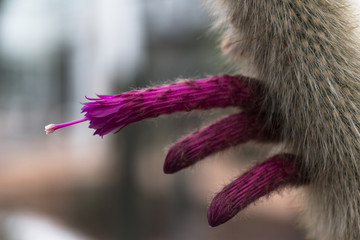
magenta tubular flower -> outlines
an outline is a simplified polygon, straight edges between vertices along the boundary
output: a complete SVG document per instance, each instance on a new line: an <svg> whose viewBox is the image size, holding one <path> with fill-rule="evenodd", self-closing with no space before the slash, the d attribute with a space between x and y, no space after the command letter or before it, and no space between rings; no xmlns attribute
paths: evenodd
<svg viewBox="0 0 360 240"><path fill-rule="evenodd" d="M240 211L256 200L263 196L270 194L271 192L280 187L288 185L297 185L305 183L300 176L296 162L295 156L287 154L284 154L273 157L254 167L228 185L219 193L215 197L212 201L208 210L208 221L211 227L217 226L224 223L236 215Z"/></svg>
<svg viewBox="0 0 360 240"><path fill-rule="evenodd" d="M157 117L160 115L183 111L189 111L199 109L221 108L238 105L243 106L249 105L254 101L253 90L248 79L230 76L216 76L210 78L198 80L186 80L172 84L158 87L141 90L136 90L113 96L100 96L96 99L88 99L92 102L87 102L82 109L86 117L90 122L90 128L96 129L95 134L102 136L115 130L120 130L129 124L145 119Z"/></svg>
<svg viewBox="0 0 360 240"><path fill-rule="evenodd" d="M263 127L263 123L257 115L244 112L231 115L221 119L215 123L196 131L180 140L171 147L166 157L164 165L164 173L173 173L187 167L204 158L212 154L248 141L252 139L257 139Z"/></svg>
<svg viewBox="0 0 360 240"><path fill-rule="evenodd" d="M79 120L59 125L53 124L47 126L46 132L50 133L62 127L87 120L90 122L89 127L95 129L95 134L102 136L116 130L118 131L130 124L144 119L157 117L160 115L183 111L189 111L197 109L223 108L231 106L236 106L250 108L256 103L256 100L259 96L259 86L256 82L245 77L237 76L222 75L198 80L185 80L175 83L147 89L131 91L116 95L98 95L98 98L86 98L90 101L85 103L82 111L85 115L84 119Z"/></svg>

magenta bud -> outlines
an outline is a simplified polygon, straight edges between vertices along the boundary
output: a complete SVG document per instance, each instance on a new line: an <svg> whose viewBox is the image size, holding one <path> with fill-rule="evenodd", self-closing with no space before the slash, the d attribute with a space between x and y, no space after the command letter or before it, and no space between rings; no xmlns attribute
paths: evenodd
<svg viewBox="0 0 360 240"><path fill-rule="evenodd" d="M296 163L297 162L295 156L287 154L277 155L254 167L228 185L219 193L215 197L210 204L207 217L210 226L214 227L224 223L231 219L240 211L245 208L250 204L261 197L269 194L280 187L288 185L294 185L303 183L302 179L300 178L299 169Z"/></svg>
<svg viewBox="0 0 360 240"><path fill-rule="evenodd" d="M228 148L248 141L257 137L263 127L262 119L254 114L246 113L245 112L231 115L223 118L212 124L192 133L175 143L170 149L166 157L164 165L164 173L173 173L185 168L210 155Z"/></svg>

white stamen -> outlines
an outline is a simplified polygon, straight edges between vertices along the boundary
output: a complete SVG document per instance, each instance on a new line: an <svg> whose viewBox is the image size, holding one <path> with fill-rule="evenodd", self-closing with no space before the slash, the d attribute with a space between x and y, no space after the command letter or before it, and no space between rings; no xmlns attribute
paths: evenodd
<svg viewBox="0 0 360 240"><path fill-rule="evenodd" d="M46 126L45 125L45 130L46 134L49 134L54 132L55 130L55 124L50 124Z"/></svg>

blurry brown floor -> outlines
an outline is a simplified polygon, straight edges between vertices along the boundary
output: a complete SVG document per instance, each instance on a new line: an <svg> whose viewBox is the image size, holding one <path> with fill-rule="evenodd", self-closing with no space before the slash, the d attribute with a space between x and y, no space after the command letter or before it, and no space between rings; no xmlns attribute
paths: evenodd
<svg viewBox="0 0 360 240"><path fill-rule="evenodd" d="M92 151L85 151L79 155L63 149L71 148L65 144L55 149L50 147L38 152L40 145L22 146L22 151L10 150L2 156L9 158L0 168L0 211L22 210L39 212L95 239L113 240L111 239L142 239L150 240L173 239L197 239L218 240L222 239L261 240L299 240L304 239L304 232L299 229L296 224L296 218L301 207L301 200L299 192L294 190L287 190L280 194L273 194L270 198L262 199L241 213L234 219L225 224L215 228L208 227L206 216L206 207L212 196L225 184L247 168L247 163L240 164L231 160L232 154L215 155L191 169L175 175L163 175L162 168L163 152L159 151L150 152L146 150L139 154L140 158L148 157L147 161L142 161L135 175L138 181L135 192L129 193L124 191L114 192L113 180L118 178L111 177L111 162L98 159L111 158L105 151L93 146ZM86 164L81 164L73 160L74 156L86 159ZM11 162L11 158L24 159L28 160ZM218 158L231 159L224 162ZM130 198L126 200L130 195L136 199Z"/></svg>

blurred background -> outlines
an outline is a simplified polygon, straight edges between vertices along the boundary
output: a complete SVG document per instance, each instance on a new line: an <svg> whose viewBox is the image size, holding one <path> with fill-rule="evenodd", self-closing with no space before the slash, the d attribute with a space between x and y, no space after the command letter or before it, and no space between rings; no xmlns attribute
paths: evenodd
<svg viewBox="0 0 360 240"><path fill-rule="evenodd" d="M171 82L180 77L203 77L207 75L232 72L223 63L215 35L209 34L210 20L201 0L0 0L0 240L75 240L79 239L108 240L122 239L126 240L201 239L285 240L304 239L304 234L295 224L301 204L301 195L299 191L289 190L258 201L229 222L216 228L209 228L206 217L207 205L216 192L268 153L269 146L249 144L208 158L194 167L173 175L163 175L162 166L167 148L178 138L207 123L235 109L171 115L144 121L127 127L119 133L101 138L93 135L86 123L65 129L47 137L44 132L44 126L50 123L58 123L80 118L81 102L85 101L85 96L92 97L96 94L114 94L133 89Z"/></svg>

